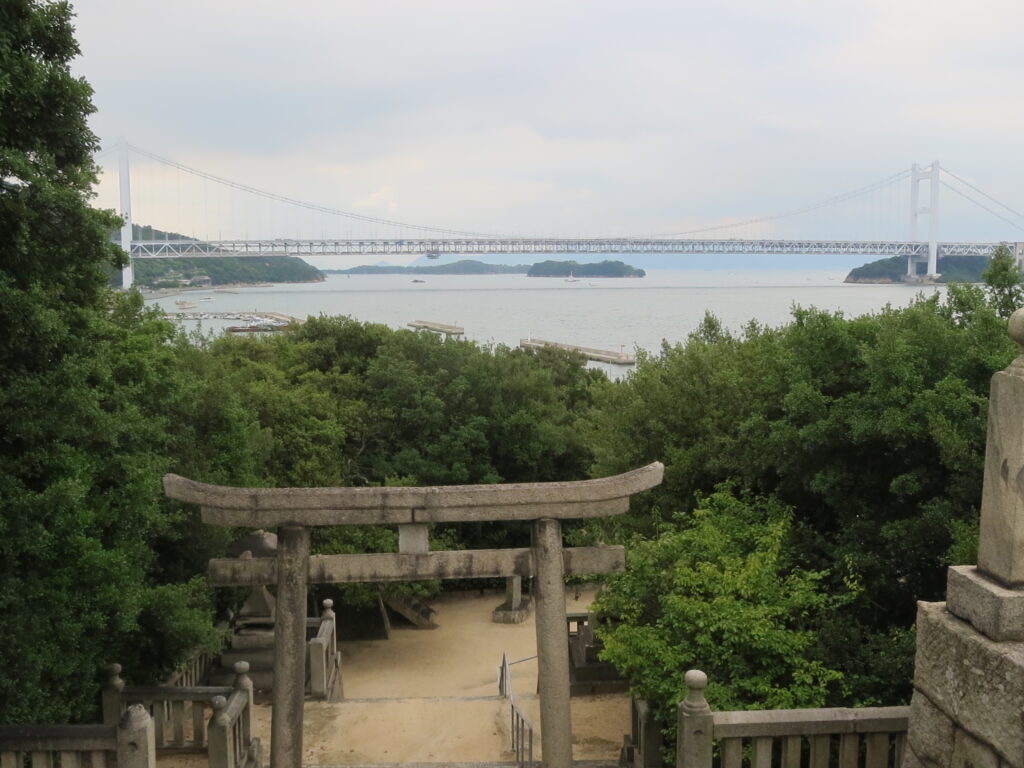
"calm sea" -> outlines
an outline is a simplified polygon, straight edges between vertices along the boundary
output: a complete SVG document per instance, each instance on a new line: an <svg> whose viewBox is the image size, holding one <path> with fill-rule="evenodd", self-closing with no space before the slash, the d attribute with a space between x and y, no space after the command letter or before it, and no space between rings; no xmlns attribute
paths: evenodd
<svg viewBox="0 0 1024 768"><path fill-rule="evenodd" d="M419 276L424 282L414 283L409 275L330 275L324 283L292 284L232 289L234 294L210 290L150 300L170 312L176 311L175 300L187 299L198 304L191 312L277 312L298 317L340 314L399 328L416 319L464 326L467 339L516 346L521 338L531 337L610 350L641 348L657 351L662 341L679 342L697 327L706 312L714 313L728 328L738 329L752 318L771 326L787 323L793 305L843 311L848 317L875 311L887 305L904 306L920 291L942 290L901 285L844 285L845 271L650 270L644 279L580 279L574 283L558 278L529 278L523 275ZM203 320L203 330L219 330L238 321Z"/></svg>

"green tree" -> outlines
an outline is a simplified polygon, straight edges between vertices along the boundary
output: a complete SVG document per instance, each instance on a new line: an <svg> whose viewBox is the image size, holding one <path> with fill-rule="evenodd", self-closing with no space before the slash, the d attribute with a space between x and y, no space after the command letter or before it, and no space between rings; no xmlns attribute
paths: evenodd
<svg viewBox="0 0 1024 768"><path fill-rule="evenodd" d="M1000 317L1007 318L1017 309L1024 305L1024 286L1021 285L1023 276L1014 256L1006 245L1000 245L996 249L982 275L990 303L994 306Z"/></svg>
<svg viewBox="0 0 1024 768"><path fill-rule="evenodd" d="M842 573L866 586L855 598L825 618L818 629L822 662L844 673L845 687L830 703L898 703L908 695L913 644L906 641L918 599L941 599L950 558L968 558L979 504L989 378L1012 359L1014 351L1004 325L977 286L951 286L945 298L920 299L909 307L852 319L821 311L796 309L791 324L775 330L752 324L740 334L728 333L712 317L684 344L669 346L639 363L636 373L620 385L601 388L588 428L596 475L612 474L657 459L666 462L665 482L637 503L631 515L612 521L593 536L628 541L633 535L656 539L663 525L694 510L694 499L728 480L746 492L774 497L794 510L790 538L800 566L810 571L829 571L828 588L837 595L848 591Z"/></svg>
<svg viewBox="0 0 1024 768"><path fill-rule="evenodd" d="M85 122L92 109L88 84L70 74L69 63L77 53L68 4L12 0L0 4L0 227L0 316L4 331L0 339L0 603L0 722L59 721L94 717L102 666L115 658L140 678L145 670L154 675L179 660L187 647L213 641L209 593L201 582L168 583L160 574L162 543L174 534L173 518L158 504L160 476L165 469L169 434L164 407L178 389L170 325L142 311L138 296L112 297L105 286L107 270L118 267L123 256L107 236L119 223L115 215L89 207L96 170L90 157L97 145Z"/></svg>
<svg viewBox="0 0 1024 768"><path fill-rule="evenodd" d="M685 694L684 672L697 667L709 674L708 699L714 709L781 708L823 706L829 686L839 682L841 675L815 658L816 624L838 602L825 594L824 573L800 570L787 550L793 512L770 498L739 499L724 487L700 501L692 514L678 518L652 540L636 540L630 544L626 572L612 577L597 602L606 619L598 634L605 644L602 656L630 677L635 692L648 700L673 740L676 706Z"/></svg>

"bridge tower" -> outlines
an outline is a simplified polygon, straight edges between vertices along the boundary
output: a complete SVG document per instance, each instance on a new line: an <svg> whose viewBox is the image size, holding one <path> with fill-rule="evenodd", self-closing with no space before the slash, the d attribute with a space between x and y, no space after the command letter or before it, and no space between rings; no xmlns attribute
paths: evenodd
<svg viewBox="0 0 1024 768"><path fill-rule="evenodd" d="M120 211L122 219L122 226L120 232L120 245L128 256L127 264L122 271L122 288L127 289L133 285L133 268L131 260L131 246L133 235L131 208L129 149L126 141L122 138L119 144L119 179Z"/></svg>
<svg viewBox="0 0 1024 768"><path fill-rule="evenodd" d="M918 239L918 217L923 214L928 215L928 237L927 276L932 278L939 277L937 266L939 201L940 163L935 159L930 166L922 169L915 163L911 167L910 231L910 241L916 243ZM919 186L922 181L930 182L927 207L921 207L919 201ZM908 278L916 275L915 265L925 259L908 254L907 267Z"/></svg>

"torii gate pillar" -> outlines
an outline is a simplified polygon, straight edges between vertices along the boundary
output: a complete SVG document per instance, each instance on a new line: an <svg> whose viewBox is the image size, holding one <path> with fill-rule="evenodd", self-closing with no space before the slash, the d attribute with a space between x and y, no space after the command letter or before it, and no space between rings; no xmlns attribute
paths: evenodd
<svg viewBox="0 0 1024 768"><path fill-rule="evenodd" d="M609 516L627 512L631 495L660 484L664 466L659 462L616 476L587 481L464 486L357 488L232 488L198 483L172 474L164 477L165 493L172 498L201 505L202 521L212 524L258 528L278 527L277 558L210 560L210 583L215 586L254 586L277 583L271 768L301 768L305 668L307 583L374 582L432 579L535 577L535 588L542 755L545 768L572 768L572 748L569 666L564 584L564 575L606 573L624 569L624 548L611 546L563 548L560 520ZM532 521L533 546L528 549L429 551L429 523L514 520ZM309 525L396 524L399 530L399 553L309 556Z"/></svg>
<svg viewBox="0 0 1024 768"><path fill-rule="evenodd" d="M565 589L561 526L557 519L540 519L533 523L533 547L535 555L536 573L534 583L535 616L538 662L538 691L540 699L540 719L543 762L547 766L572 766L571 710L569 681L570 671L565 613Z"/></svg>
<svg viewBox="0 0 1024 768"><path fill-rule="evenodd" d="M274 630L274 683L272 699L271 766L302 766L302 737L304 714L307 580L310 537L308 529L300 526L281 526L278 531L277 570L277 606L288 605L292 610L278 610Z"/></svg>

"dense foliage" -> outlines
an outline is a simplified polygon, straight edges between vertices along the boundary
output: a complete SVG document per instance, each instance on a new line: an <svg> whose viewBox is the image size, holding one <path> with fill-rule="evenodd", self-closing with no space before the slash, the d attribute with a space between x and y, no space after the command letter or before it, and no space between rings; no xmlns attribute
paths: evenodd
<svg viewBox="0 0 1024 768"><path fill-rule="evenodd" d="M633 514L603 527L601 537L629 542L631 552L693 544L680 533L697 537L709 514L702 499L724 481L761 496L763 522L774 520L776 503L792 510L792 524L783 541L782 574L816 573L822 592L843 603L826 612L801 615L799 628L814 631L815 642L797 655L841 674L830 681L825 702L864 704L906 701L911 677L915 599L942 599L946 564L972 562L981 480L989 377L1015 354L1003 323L978 287L951 286L946 298L921 299L908 308L852 319L814 310L796 309L791 325L776 330L752 324L737 336L727 332L710 316L685 344L664 347L660 355L645 359L625 384L605 387L595 408L589 442L596 454L596 474L614 473L659 457L666 462L666 480ZM679 602L706 597L707 583L680 582L659 597L663 607L640 616L618 607L638 598L633 574L614 581L602 602L616 619L605 634L612 658L621 658L621 641L644 626L666 632L664 643L678 648L705 647L707 658L692 660L696 667L718 670L717 686L709 689L713 705L764 706L780 672L774 665L756 674L762 690L749 684L750 665L718 661L713 643L702 640L712 624L678 622ZM662 680L664 659L632 662L648 669L637 689L664 711L685 691ZM780 610L772 591L758 589L747 593L764 610ZM755 641L741 639L748 657L766 660ZM696 556L684 548L679 562Z"/></svg>
<svg viewBox="0 0 1024 768"><path fill-rule="evenodd" d="M202 582L163 583L156 572L158 559L148 547L174 524L159 506L158 478L172 447L165 439L166 402L175 398L169 381L168 329L138 314L138 305L106 294L106 273L121 257L107 235L119 222L110 214L89 208L95 140L85 124L91 108L89 86L69 73L69 62L77 53L67 4L12 0L0 4L0 255L0 381L0 414L0 617L0 721L75 719L94 710L99 666L113 658L157 669L160 659L174 658L211 635L208 595ZM165 601L182 606L172 622Z"/></svg>

